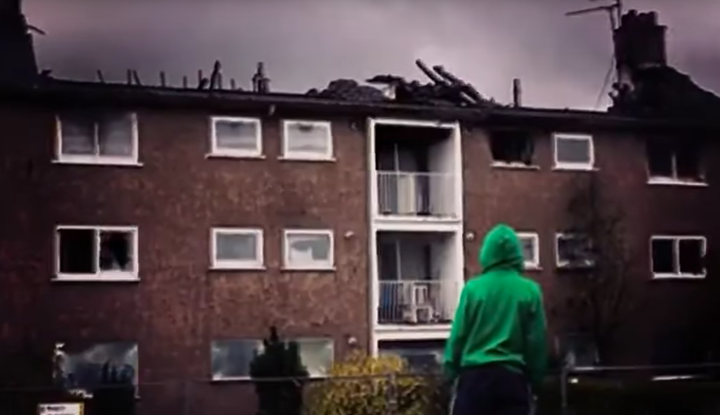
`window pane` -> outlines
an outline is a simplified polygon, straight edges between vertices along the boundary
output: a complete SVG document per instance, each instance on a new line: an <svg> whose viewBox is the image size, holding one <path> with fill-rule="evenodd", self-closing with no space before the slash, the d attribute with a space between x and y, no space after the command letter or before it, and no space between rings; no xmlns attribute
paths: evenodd
<svg viewBox="0 0 720 415"><path fill-rule="evenodd" d="M297 339L302 362L308 372L312 376L326 376L334 361L334 345L332 339Z"/></svg>
<svg viewBox="0 0 720 415"><path fill-rule="evenodd" d="M677 146L676 159L676 164L677 176L679 179L692 180L699 180L701 177L701 158L697 143L691 142L683 142Z"/></svg>
<svg viewBox="0 0 720 415"><path fill-rule="evenodd" d="M133 123L132 118L128 115L120 116L108 116L104 117L99 121L98 128L99 150L100 155L109 156L129 157L133 155Z"/></svg>
<svg viewBox="0 0 720 415"><path fill-rule="evenodd" d="M94 129L95 125L94 121L89 117L71 116L66 116L61 118L61 153L67 155L95 155L96 153Z"/></svg>
<svg viewBox="0 0 720 415"><path fill-rule="evenodd" d="M404 360L412 371L419 372L437 372L441 370L442 366L442 359L444 348L444 342L440 341L425 341L412 340L408 341L381 341L379 345L379 355L394 355L399 357Z"/></svg>
<svg viewBox="0 0 720 415"><path fill-rule="evenodd" d="M674 177L673 168L673 160L674 152L672 144L667 140L658 139L654 140L649 140L647 143L648 168L650 176L661 177Z"/></svg>
<svg viewBox="0 0 720 415"><path fill-rule="evenodd" d="M133 250L133 233L125 231L100 231L100 271L133 271L133 260L132 256Z"/></svg>
<svg viewBox="0 0 720 415"><path fill-rule="evenodd" d="M115 343L100 343L87 348L70 347L66 345L57 345L55 354L58 361L58 371L54 373L55 381L67 389L78 389L91 391L99 385L103 366L107 363L116 370L119 375L128 379L137 385L138 361L138 349L136 343L126 342L117 342Z"/></svg>
<svg viewBox="0 0 720 415"><path fill-rule="evenodd" d="M288 240L288 258L291 265L312 265L317 262L326 262L331 260L330 255L331 239L329 235L308 234L294 233L287 236Z"/></svg>
<svg viewBox="0 0 720 415"><path fill-rule="evenodd" d="M96 268L95 259L96 255L95 240L95 231L91 229L58 229L59 251L59 272L62 274L92 274L96 273Z"/></svg>
<svg viewBox="0 0 720 415"><path fill-rule="evenodd" d="M586 237L565 235L558 238L558 255L561 262L566 262L571 266L578 266L589 265L589 262L593 260L593 255L590 242Z"/></svg>
<svg viewBox="0 0 720 415"><path fill-rule="evenodd" d="M289 152L314 153L323 155L328 152L330 144L330 132L326 125L321 126L307 123L291 123L287 125L287 148Z"/></svg>
<svg viewBox="0 0 720 415"><path fill-rule="evenodd" d="M216 145L219 149L242 150L255 151L259 149L258 135L259 137L258 124L254 122L240 121L215 120L215 133Z"/></svg>
<svg viewBox="0 0 720 415"><path fill-rule="evenodd" d="M247 260L251 261L258 259L257 244L257 235L248 233L244 234L216 233L216 260Z"/></svg>
<svg viewBox="0 0 720 415"><path fill-rule="evenodd" d="M523 255L525 262L536 262L535 253L535 242L534 238L530 237L521 237L520 242L522 247Z"/></svg>
<svg viewBox="0 0 720 415"><path fill-rule="evenodd" d="M250 364L256 353L260 351L262 344L261 340L222 340L212 342L211 347L212 378L216 380L229 379L243 377L249 377L250 373Z"/></svg>
<svg viewBox="0 0 720 415"><path fill-rule="evenodd" d="M660 274L675 273L674 258L673 249L674 245L674 241L670 239L653 239L651 243L652 251L652 263L653 273Z"/></svg>
<svg viewBox="0 0 720 415"><path fill-rule="evenodd" d="M590 144L589 140L579 139L566 139L558 138L556 142L557 161L563 163L590 163L591 159L590 154Z"/></svg>
<svg viewBox="0 0 720 415"><path fill-rule="evenodd" d="M702 241L698 239L683 239L679 241L679 266L681 274L688 274L699 275L704 273L704 267L702 255Z"/></svg>

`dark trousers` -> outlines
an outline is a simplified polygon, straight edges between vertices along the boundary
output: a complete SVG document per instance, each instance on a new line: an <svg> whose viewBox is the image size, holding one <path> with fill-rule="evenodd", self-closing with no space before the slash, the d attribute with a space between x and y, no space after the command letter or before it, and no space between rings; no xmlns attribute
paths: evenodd
<svg viewBox="0 0 720 415"><path fill-rule="evenodd" d="M463 369L459 377L456 387L456 392L451 415L527 415L532 413L533 405L532 395L526 377L520 373L498 364L493 364Z"/></svg>

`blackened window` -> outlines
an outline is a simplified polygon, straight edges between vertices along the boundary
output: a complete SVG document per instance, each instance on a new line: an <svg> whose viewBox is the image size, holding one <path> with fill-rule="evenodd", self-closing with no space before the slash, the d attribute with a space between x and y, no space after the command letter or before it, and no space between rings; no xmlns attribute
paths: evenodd
<svg viewBox="0 0 720 415"><path fill-rule="evenodd" d="M656 278L670 277L703 277L705 273L704 259L706 246L706 240L701 237L694 237L684 236L680 237L670 236L665 237L653 237L651 241L652 269L653 273Z"/></svg>
<svg viewBox="0 0 720 415"><path fill-rule="evenodd" d="M521 164L529 166L533 164L534 148L534 140L530 133L523 131L496 131L491 134L490 143L492 157L494 162L512 164Z"/></svg>
<svg viewBox="0 0 720 415"><path fill-rule="evenodd" d="M651 178L662 178L681 181L704 181L701 163L700 151L698 142L687 140L683 141L666 139L656 139L647 141L647 154L649 174Z"/></svg>

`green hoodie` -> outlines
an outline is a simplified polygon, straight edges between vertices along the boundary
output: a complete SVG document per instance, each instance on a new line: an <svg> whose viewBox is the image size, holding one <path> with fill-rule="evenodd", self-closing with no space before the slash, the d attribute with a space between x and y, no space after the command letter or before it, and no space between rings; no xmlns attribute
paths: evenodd
<svg viewBox="0 0 720 415"><path fill-rule="evenodd" d="M452 379L456 378L462 368L494 363L503 364L510 368L527 374L533 387L537 387L544 377L547 362L546 323L540 286L535 282L522 276L523 262L522 248L515 231L507 225L499 224L486 235L478 258L483 271L479 277L469 280L462 291L445 352L445 370Z"/></svg>

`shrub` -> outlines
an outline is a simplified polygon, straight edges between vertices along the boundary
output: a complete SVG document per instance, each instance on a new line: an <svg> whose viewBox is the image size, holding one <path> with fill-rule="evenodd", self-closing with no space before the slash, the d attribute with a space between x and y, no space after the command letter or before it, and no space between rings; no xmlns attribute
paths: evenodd
<svg viewBox="0 0 720 415"><path fill-rule="evenodd" d="M297 342L285 342L280 339L275 327L270 327L270 338L263 340L264 348L263 352L255 356L250 365L250 376L255 381L254 385L258 400L258 411L260 415L300 415L303 407L303 392L308 373L302 363ZM277 380L281 378L286 380Z"/></svg>
<svg viewBox="0 0 720 415"><path fill-rule="evenodd" d="M406 364L401 358L394 356L371 357L361 353L353 353L346 359L333 365L329 372L329 379L313 386L310 392L310 404L308 408L308 415L377 415L389 413L400 415L424 415L428 413L436 393L433 382L428 382L428 378L411 374Z"/></svg>

